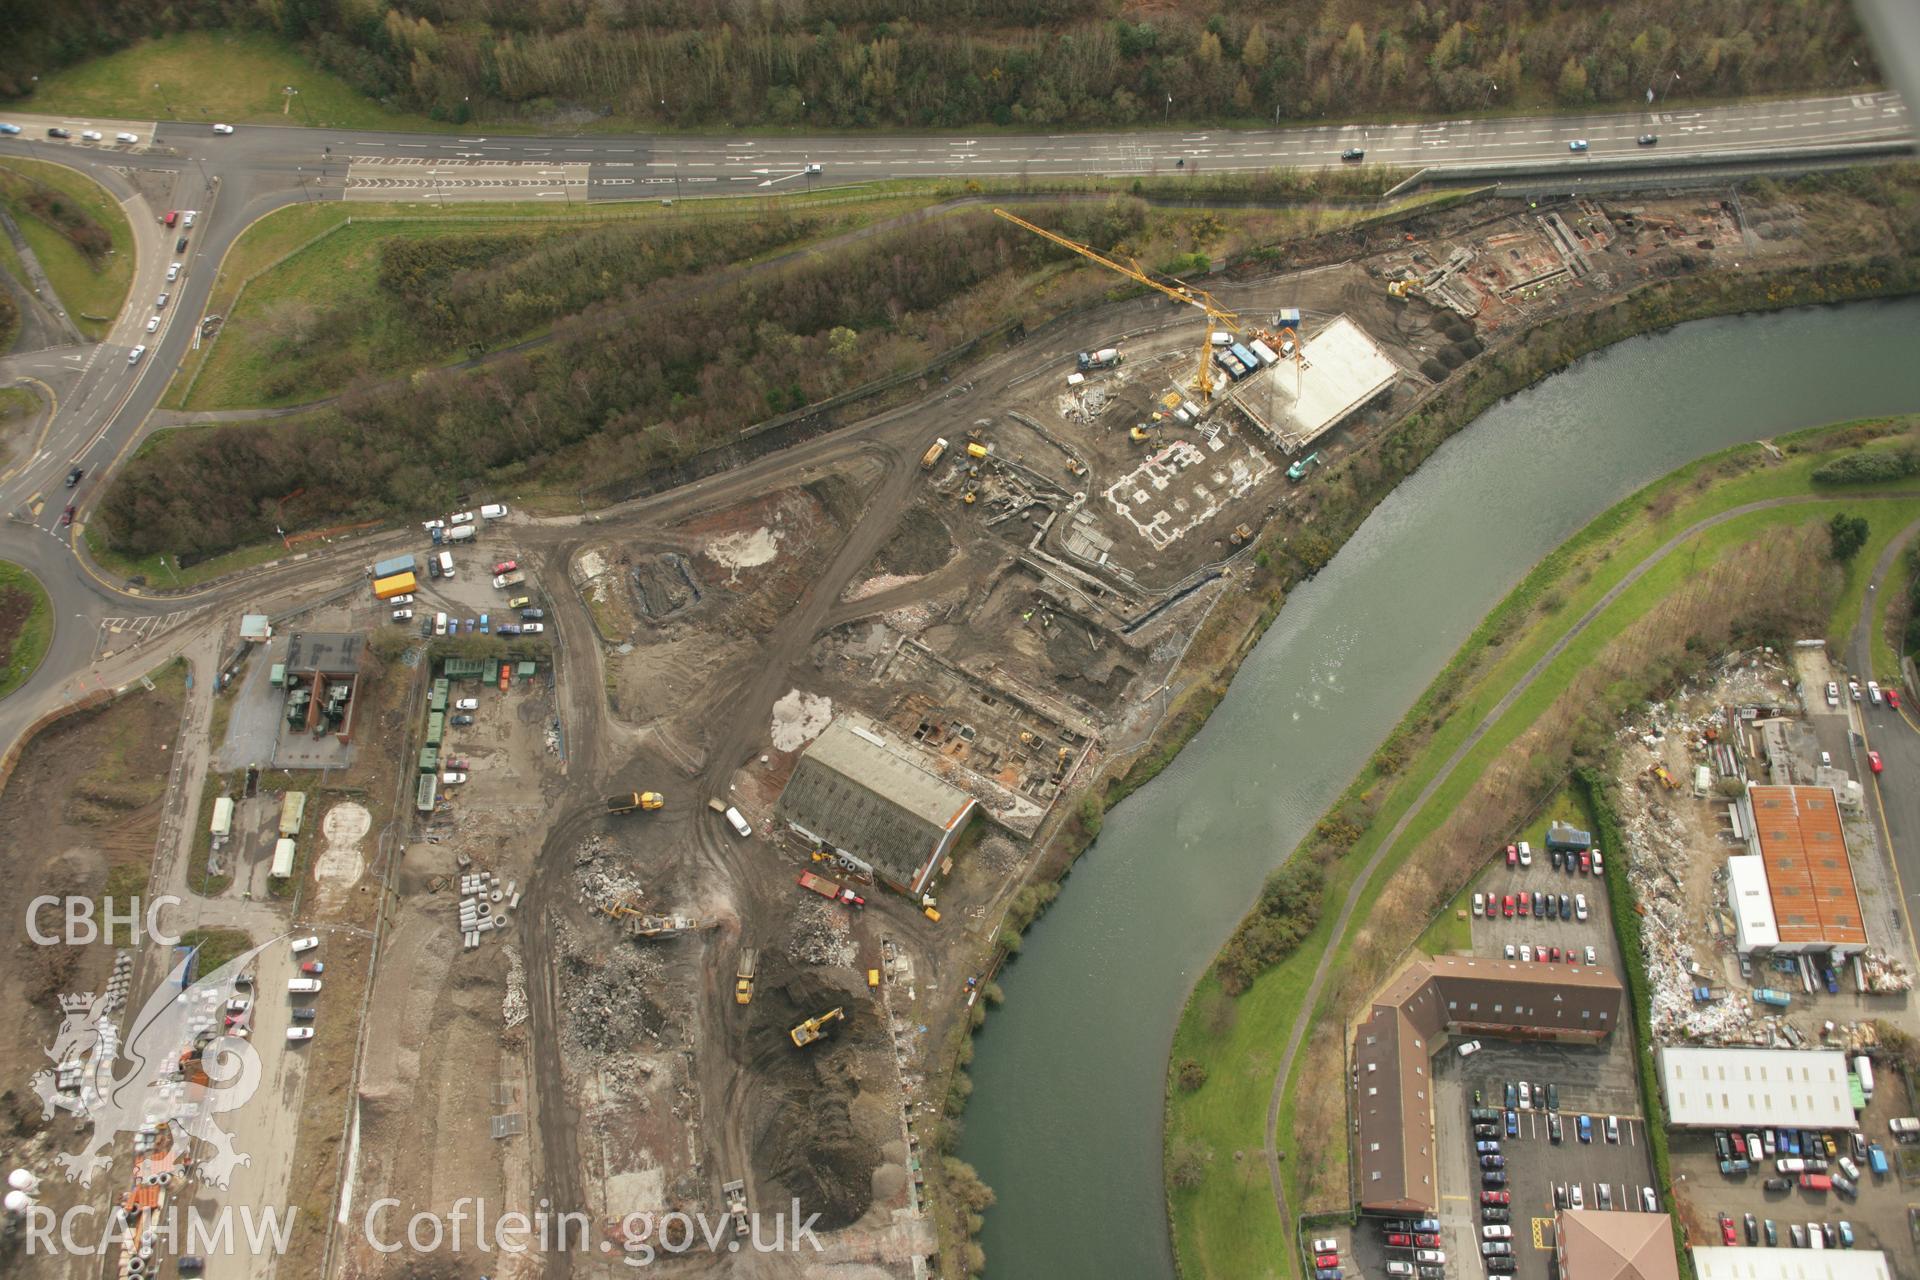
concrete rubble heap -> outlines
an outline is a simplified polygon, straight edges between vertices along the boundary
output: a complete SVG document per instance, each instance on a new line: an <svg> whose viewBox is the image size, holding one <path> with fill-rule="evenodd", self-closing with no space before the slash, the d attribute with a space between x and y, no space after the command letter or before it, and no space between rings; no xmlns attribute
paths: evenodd
<svg viewBox="0 0 1920 1280"><path fill-rule="evenodd" d="M823 901L804 903L796 910L787 949L787 956L796 962L817 965L853 966L857 956L857 945L832 906Z"/></svg>

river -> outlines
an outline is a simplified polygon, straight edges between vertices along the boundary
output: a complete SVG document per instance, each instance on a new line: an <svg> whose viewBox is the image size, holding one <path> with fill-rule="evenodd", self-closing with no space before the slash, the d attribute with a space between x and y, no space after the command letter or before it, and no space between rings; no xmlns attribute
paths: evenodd
<svg viewBox="0 0 1920 1280"><path fill-rule="evenodd" d="M971 1071L975 1085L959 1152L999 1194L982 1239L993 1280L1172 1276L1160 1146L1166 1051L1185 996L1269 873L1294 847L1487 612L1542 556L1623 495L1690 460L1733 444L1839 419L1920 410L1920 362L1913 358L1920 299L1695 322L1605 349L1492 409L1446 445L1376 510L1318 577L1296 589L1205 728L1161 776L1108 814L1101 835L999 981L1007 997L980 1035Z"/></svg>

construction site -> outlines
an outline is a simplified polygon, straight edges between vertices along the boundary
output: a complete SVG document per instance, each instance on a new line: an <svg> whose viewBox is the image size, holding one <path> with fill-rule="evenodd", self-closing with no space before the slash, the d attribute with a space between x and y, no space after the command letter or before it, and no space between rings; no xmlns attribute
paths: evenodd
<svg viewBox="0 0 1920 1280"><path fill-rule="evenodd" d="M206 806L185 846L202 893L265 938L296 926L327 934L331 1006L364 1008L358 1041L340 1025L287 1068L300 1087L268 1167L281 1182L315 1169L311 1273L395 1274L370 1239L326 1226L325 1196L445 1215L464 1197L526 1213L544 1204L589 1216L592 1240L570 1265L613 1275L639 1221L681 1212L739 1224L795 1205L817 1218L822 1264L848 1275L928 1275L950 1254L927 1197L953 1052L993 976L979 971L1048 838L1079 803L1082 783L1153 742L1192 639L1215 602L1240 586L1272 521L1311 528L1327 466L1362 453L1485 348L1549 316L1725 253L1791 251L1795 221L1683 197L1654 202L1472 202L1323 239L1288 270L1235 262L1190 281L1148 271L1002 215L1115 275L1131 294L1032 333L916 401L748 465L583 519L460 512L441 551L445 523L373 537L372 600L356 568L323 584L330 604L278 641L258 614L229 673ZM285 807L318 777L324 794L303 823ZM508 1276L546 1273L525 1258L495 1268ZM55 771L39 762L23 776L52 789ZM414 551L437 567L417 580Z"/></svg>

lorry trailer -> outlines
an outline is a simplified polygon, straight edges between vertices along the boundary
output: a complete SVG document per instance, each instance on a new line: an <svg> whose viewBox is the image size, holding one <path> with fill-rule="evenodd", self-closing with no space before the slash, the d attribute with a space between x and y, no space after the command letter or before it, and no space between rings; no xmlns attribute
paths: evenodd
<svg viewBox="0 0 1920 1280"><path fill-rule="evenodd" d="M411 553L379 561L371 567L371 576L377 579L384 578L406 572L417 572L418 568L416 559Z"/></svg>
<svg viewBox="0 0 1920 1280"><path fill-rule="evenodd" d="M752 1003L753 985L757 960L757 951L753 948L743 948L739 957L736 973L736 1004L745 1005Z"/></svg>
<svg viewBox="0 0 1920 1280"><path fill-rule="evenodd" d="M845 888L835 881L804 871L798 878L798 886L832 900L854 906L865 906L865 899L850 888Z"/></svg>
<svg viewBox="0 0 1920 1280"><path fill-rule="evenodd" d="M931 469L944 454L949 444L947 439L943 437L935 440L929 447L921 459L922 468Z"/></svg>

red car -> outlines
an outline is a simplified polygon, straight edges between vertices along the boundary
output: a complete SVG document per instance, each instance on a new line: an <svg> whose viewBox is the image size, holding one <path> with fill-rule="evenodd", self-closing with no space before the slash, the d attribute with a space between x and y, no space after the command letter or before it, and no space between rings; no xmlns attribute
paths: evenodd
<svg viewBox="0 0 1920 1280"><path fill-rule="evenodd" d="M1324 1254L1316 1256L1315 1261L1316 1268L1323 1269L1329 1269L1339 1266L1338 1254Z"/></svg>
<svg viewBox="0 0 1920 1280"><path fill-rule="evenodd" d="M1731 1134L1731 1142L1736 1158L1747 1159L1747 1150L1744 1138L1740 1132L1736 1131Z"/></svg>
<svg viewBox="0 0 1920 1280"><path fill-rule="evenodd" d="M1537 962L1542 963L1548 962L1548 948L1544 945L1536 945L1535 952Z"/></svg>
<svg viewBox="0 0 1920 1280"><path fill-rule="evenodd" d="M1733 1219L1728 1213L1722 1212L1719 1217L1724 1244L1733 1245L1737 1243L1736 1233Z"/></svg>
<svg viewBox="0 0 1920 1280"><path fill-rule="evenodd" d="M301 964L301 970L304 974L311 975L320 975L324 973L324 962L314 961L311 961Z"/></svg>
<svg viewBox="0 0 1920 1280"><path fill-rule="evenodd" d="M518 568L517 561L509 559L495 564L493 568L493 574L503 574L515 571Z"/></svg>
<svg viewBox="0 0 1920 1280"><path fill-rule="evenodd" d="M1408 1235L1395 1233L1386 1235L1386 1245L1390 1247L1409 1248L1413 1247L1412 1237Z"/></svg>
<svg viewBox="0 0 1920 1280"><path fill-rule="evenodd" d="M1414 1237L1416 1245L1421 1248L1440 1248L1442 1239L1436 1234L1419 1234Z"/></svg>
<svg viewBox="0 0 1920 1280"><path fill-rule="evenodd" d="M1581 850L1579 857L1580 870L1582 874L1591 873L1591 856L1590 852L1586 850Z"/></svg>
<svg viewBox="0 0 1920 1280"><path fill-rule="evenodd" d="M1528 917L1530 913L1530 902L1529 895L1523 893L1518 896L1518 915L1521 917Z"/></svg>
<svg viewBox="0 0 1920 1280"><path fill-rule="evenodd" d="M66 527L71 525L76 513L76 509L75 505L70 503L65 506L60 522L61 527Z"/></svg>
<svg viewBox="0 0 1920 1280"><path fill-rule="evenodd" d="M1874 774L1878 774L1882 772L1883 766L1882 760L1877 750L1869 750L1868 755L1871 770Z"/></svg>
<svg viewBox="0 0 1920 1280"><path fill-rule="evenodd" d="M1515 914L1515 899L1513 895L1509 894L1504 896L1503 903L1503 915L1508 918L1512 918Z"/></svg>
<svg viewBox="0 0 1920 1280"><path fill-rule="evenodd" d="M1507 846L1506 855L1507 865L1511 868L1517 866L1518 856L1517 846L1511 844Z"/></svg>
<svg viewBox="0 0 1920 1280"><path fill-rule="evenodd" d="M1896 689L1890 687L1885 690L1885 695L1888 706L1894 709L1898 709L1899 705L1899 695Z"/></svg>
<svg viewBox="0 0 1920 1280"><path fill-rule="evenodd" d="M1510 1193L1506 1191L1482 1191L1480 1198L1483 1205L1505 1206L1510 1204Z"/></svg>
<svg viewBox="0 0 1920 1280"><path fill-rule="evenodd" d="M1551 954L1550 958L1552 962L1559 962L1561 959L1561 949L1556 946L1550 948Z"/></svg>

